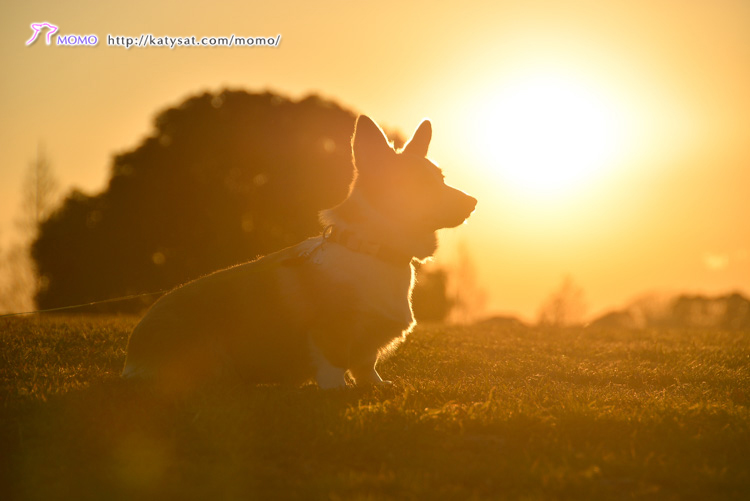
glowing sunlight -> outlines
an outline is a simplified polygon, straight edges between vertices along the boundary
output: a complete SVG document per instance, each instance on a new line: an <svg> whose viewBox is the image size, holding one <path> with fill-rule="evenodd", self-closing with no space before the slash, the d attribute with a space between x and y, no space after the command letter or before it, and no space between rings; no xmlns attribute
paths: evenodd
<svg viewBox="0 0 750 501"><path fill-rule="evenodd" d="M612 168L618 154L622 152L626 137L625 114L616 102L598 89L586 83L564 75L552 73L537 73L519 77L495 90L492 96L485 96L485 108L488 118L477 139L479 150L484 152L484 163L494 176L524 196L545 199L575 194L578 190L591 186L592 182Z"/></svg>

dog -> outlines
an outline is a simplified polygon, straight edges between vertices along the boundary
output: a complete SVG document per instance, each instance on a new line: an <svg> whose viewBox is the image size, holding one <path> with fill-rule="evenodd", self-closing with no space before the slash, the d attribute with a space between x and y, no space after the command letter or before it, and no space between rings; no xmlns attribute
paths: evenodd
<svg viewBox="0 0 750 501"><path fill-rule="evenodd" d="M346 372L357 385L386 385L375 368L380 357L392 351L416 325L410 302L415 280L414 262L428 259L437 248L436 230L461 225L474 210L478 200L446 184L441 170L426 157L433 130L429 121L424 119L403 149L396 151L379 126L364 114L357 119L351 144L355 171L347 198L335 207L320 212L323 234L253 261L213 273L173 289L158 300L135 327L129 339L123 377L152 380L168 391L186 391L228 371L247 383L280 383L301 384L314 379L322 389L346 387Z"/></svg>

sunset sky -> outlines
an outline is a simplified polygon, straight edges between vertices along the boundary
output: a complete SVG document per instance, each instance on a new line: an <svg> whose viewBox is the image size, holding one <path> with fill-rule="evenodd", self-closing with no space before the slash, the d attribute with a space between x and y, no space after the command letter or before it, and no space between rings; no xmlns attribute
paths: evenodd
<svg viewBox="0 0 750 501"><path fill-rule="evenodd" d="M8 2L0 10L3 43L0 47L0 243L5 249L14 237L23 174L41 142L65 191L74 186L93 193L104 188L113 154L134 148L151 129L155 113L201 91L234 88L275 91L297 99L314 92L370 116L384 126L409 134L424 116L432 119L434 132L430 155L444 170L448 181L479 199L477 211L463 228L442 233L438 263L450 263L464 244L474 259L479 283L489 293L488 311L534 319L541 301L568 275L584 290L590 315L621 305L645 291L708 293L750 290L750 3L744 0L451 2L401 1L154 2L137 0L113 4L91 1L56 2L50 1ZM107 36L282 36L278 48L129 48L106 46ZM58 34L97 35L97 47L62 47L39 40L27 47L33 21L59 25Z"/></svg>

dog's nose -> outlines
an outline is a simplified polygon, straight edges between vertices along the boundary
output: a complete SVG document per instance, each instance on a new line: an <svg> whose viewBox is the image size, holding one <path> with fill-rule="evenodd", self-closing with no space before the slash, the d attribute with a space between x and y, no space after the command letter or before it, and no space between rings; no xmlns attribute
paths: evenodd
<svg viewBox="0 0 750 501"><path fill-rule="evenodd" d="M469 213L473 212L475 209L478 202L477 199L469 195L466 195L467 199L467 205Z"/></svg>

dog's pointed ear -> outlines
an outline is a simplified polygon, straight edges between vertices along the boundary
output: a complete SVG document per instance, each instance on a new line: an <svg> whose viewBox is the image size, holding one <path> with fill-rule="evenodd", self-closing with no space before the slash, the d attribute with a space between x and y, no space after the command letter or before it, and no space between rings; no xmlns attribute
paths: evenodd
<svg viewBox="0 0 750 501"><path fill-rule="evenodd" d="M426 157L432 134L432 128L429 120L425 119L420 124L412 137L404 147L402 152L415 155L422 157Z"/></svg>
<svg viewBox="0 0 750 501"><path fill-rule="evenodd" d="M377 162L383 159L387 155L394 152L381 128L371 119L364 115L360 115L356 121L354 135L352 141L352 147L355 165L359 169L370 162Z"/></svg>

